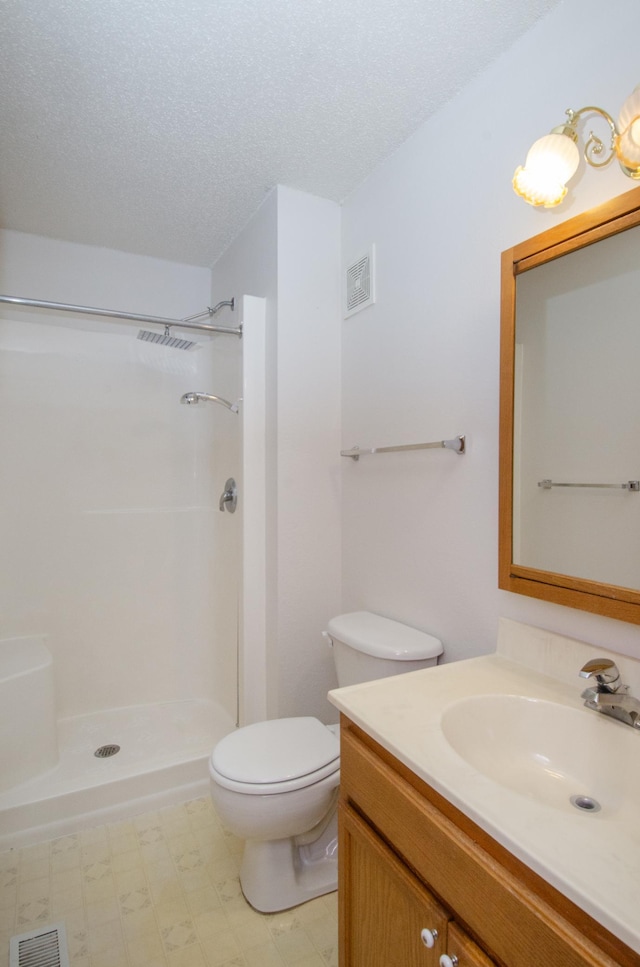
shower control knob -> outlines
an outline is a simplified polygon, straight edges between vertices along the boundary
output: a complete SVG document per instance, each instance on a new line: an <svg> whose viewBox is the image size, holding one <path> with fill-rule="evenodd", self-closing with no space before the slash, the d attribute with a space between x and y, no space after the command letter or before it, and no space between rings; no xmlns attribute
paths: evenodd
<svg viewBox="0 0 640 967"><path fill-rule="evenodd" d="M225 488L220 498L219 505L220 512L226 510L230 513L234 513L237 506L237 486L234 478L228 478L225 484Z"/></svg>

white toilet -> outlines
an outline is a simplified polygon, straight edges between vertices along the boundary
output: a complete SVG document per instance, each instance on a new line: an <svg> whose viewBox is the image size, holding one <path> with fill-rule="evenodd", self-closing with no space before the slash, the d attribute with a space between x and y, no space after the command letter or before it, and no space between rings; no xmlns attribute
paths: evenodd
<svg viewBox="0 0 640 967"><path fill-rule="evenodd" d="M260 912L277 912L337 889L337 803L340 769L338 725L326 726L314 717L274 719L243 727L221 740L214 749L209 763L211 796L221 819L229 830L246 841L240 874L243 893L251 905ZM332 618L325 633L332 645L339 686L355 684L435 665L442 650L442 643L434 637L387 618L367 612L356 612Z"/></svg>

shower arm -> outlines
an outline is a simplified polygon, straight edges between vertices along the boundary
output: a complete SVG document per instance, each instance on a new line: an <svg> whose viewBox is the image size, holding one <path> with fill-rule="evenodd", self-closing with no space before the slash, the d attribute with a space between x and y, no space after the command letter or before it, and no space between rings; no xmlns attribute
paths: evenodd
<svg viewBox="0 0 640 967"><path fill-rule="evenodd" d="M6 303L26 307L48 309L92 315L116 319L124 319L140 323L151 324L208 332L233 334L241 338L242 334L242 325L236 328L217 326L195 321L204 317L211 317L224 307L235 308L235 299L220 302L213 307L209 307L201 312L180 320L92 307L67 304L0 295L0 303Z"/></svg>

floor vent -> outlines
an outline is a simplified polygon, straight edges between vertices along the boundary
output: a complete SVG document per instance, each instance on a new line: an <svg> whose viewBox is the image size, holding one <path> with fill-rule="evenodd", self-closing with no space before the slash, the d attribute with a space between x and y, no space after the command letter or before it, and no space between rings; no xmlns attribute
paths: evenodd
<svg viewBox="0 0 640 967"><path fill-rule="evenodd" d="M10 956L9 967L70 967L64 923L59 923L47 926L10 938Z"/></svg>

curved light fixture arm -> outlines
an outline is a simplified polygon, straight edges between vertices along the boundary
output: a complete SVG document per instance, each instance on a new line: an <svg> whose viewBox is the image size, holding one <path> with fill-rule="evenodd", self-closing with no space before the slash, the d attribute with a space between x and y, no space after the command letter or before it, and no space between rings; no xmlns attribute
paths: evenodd
<svg viewBox="0 0 640 967"><path fill-rule="evenodd" d="M587 164L596 169L606 167L615 157L624 175L640 182L640 84L621 106L618 125L607 111L595 105L587 105L576 111L568 108L565 122L534 142L529 149L525 163L516 168L512 181L514 191L530 205L552 208L562 203L567 193L567 185L576 172L580 158L577 124L584 116L595 115L607 123L610 133L609 144L592 130L584 143L583 155Z"/></svg>
<svg viewBox="0 0 640 967"><path fill-rule="evenodd" d="M598 106L586 106L576 111L567 108L566 114L569 120L568 126L573 133L574 140L577 140L576 126L581 117L588 114L597 114L606 120L609 126L611 134L610 142L608 147L592 130L584 146L583 155L586 161L591 167L598 168L606 166L616 156L615 142L618 132L614 120L608 112ZM603 154L605 155L599 160Z"/></svg>

